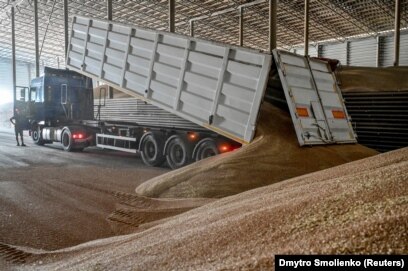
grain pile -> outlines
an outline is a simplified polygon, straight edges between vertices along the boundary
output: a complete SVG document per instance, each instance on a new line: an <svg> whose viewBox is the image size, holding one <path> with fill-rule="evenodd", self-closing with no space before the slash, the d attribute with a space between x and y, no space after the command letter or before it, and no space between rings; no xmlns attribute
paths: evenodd
<svg viewBox="0 0 408 271"><path fill-rule="evenodd" d="M34 250L26 251L28 264L19 267L18 270L236 270L240 269L253 270L264 270L272 267L275 254L296 253L300 254L315 253L321 254L362 253L391 253L408 254L408 177L406 173L408 169L408 148L357 161L329 169L302 176L219 200L175 217L162 224L140 233L91 242L77 247L48 253Z"/></svg>
<svg viewBox="0 0 408 271"><path fill-rule="evenodd" d="M207 159L157 177L142 184L135 189L137 194L150 197L188 198L199 197L219 198L243 192L258 187L267 185L293 177L320 170L373 155L377 152L357 144L307 147L299 147L291 119L288 113L265 102L262 107L256 137L254 141L238 150Z"/></svg>
<svg viewBox="0 0 408 271"><path fill-rule="evenodd" d="M340 87L343 92L364 91L395 91L408 90L408 67L388 67L384 68L364 67L340 67L336 72L336 76L339 82Z"/></svg>

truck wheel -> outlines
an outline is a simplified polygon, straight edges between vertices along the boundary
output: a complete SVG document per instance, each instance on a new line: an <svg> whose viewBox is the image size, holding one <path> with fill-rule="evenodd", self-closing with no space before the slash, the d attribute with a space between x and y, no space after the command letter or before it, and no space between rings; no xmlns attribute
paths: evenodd
<svg viewBox="0 0 408 271"><path fill-rule="evenodd" d="M197 145L194 151L194 160L197 161L213 156L220 154L219 153L219 149L218 151L217 145L214 139L210 138L203 138Z"/></svg>
<svg viewBox="0 0 408 271"><path fill-rule="evenodd" d="M61 140L61 141L64 150L69 152L73 151L73 141L71 136L71 132L67 129L62 133Z"/></svg>
<svg viewBox="0 0 408 271"><path fill-rule="evenodd" d="M147 165L156 167L162 165L165 160L165 156L163 154L163 145L164 147L163 141L159 135L154 135L153 133L149 133L144 136L142 140L140 149L143 162Z"/></svg>
<svg viewBox="0 0 408 271"><path fill-rule="evenodd" d="M38 145L44 145L45 142L44 141L42 138L41 130L40 126L36 126L38 127L33 128L31 132L32 139L35 144Z"/></svg>
<svg viewBox="0 0 408 271"><path fill-rule="evenodd" d="M179 136L178 135L174 135L167 140L166 145L166 159L168 164L172 169L176 169L184 166L190 163L192 154L191 148L189 144Z"/></svg>

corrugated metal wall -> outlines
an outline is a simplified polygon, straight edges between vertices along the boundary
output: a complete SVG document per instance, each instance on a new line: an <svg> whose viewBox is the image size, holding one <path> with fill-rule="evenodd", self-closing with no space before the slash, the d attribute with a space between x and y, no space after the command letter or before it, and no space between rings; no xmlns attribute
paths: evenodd
<svg viewBox="0 0 408 271"><path fill-rule="evenodd" d="M9 89L12 83L11 76L11 66L9 62L4 59L1 59L0 57L0 89Z"/></svg>
<svg viewBox="0 0 408 271"><path fill-rule="evenodd" d="M368 39L360 40L349 42L348 62L347 65L354 66L359 66L376 67L377 63L377 39L373 38Z"/></svg>
<svg viewBox="0 0 408 271"><path fill-rule="evenodd" d="M0 58L0 98L2 103L10 101L10 97L13 97L12 83L12 65L11 60L2 58ZM16 86L24 86L28 87L32 78L35 76L35 72L33 66L30 64L22 62L17 62L16 71Z"/></svg>
<svg viewBox="0 0 408 271"><path fill-rule="evenodd" d="M318 46L316 46L310 45L309 48L309 56L313 57L317 57L318 55ZM304 55L304 48L294 48L296 49L293 49L290 51L300 55Z"/></svg>
<svg viewBox="0 0 408 271"><path fill-rule="evenodd" d="M332 44L325 44L321 46L321 57L338 59L341 63L343 65L347 65L347 44L345 41L344 43Z"/></svg>
<svg viewBox="0 0 408 271"><path fill-rule="evenodd" d="M371 37L339 43L334 43L320 44L320 57L332 58L340 60L342 65L376 67L378 62L378 67L392 66L394 61L394 35L384 35L376 38L375 37ZM408 32L401 33L400 46L400 66L408 66ZM310 56L317 56L317 47L311 46L310 49ZM291 51L302 55L304 51L303 47L299 47L291 50Z"/></svg>
<svg viewBox="0 0 408 271"><path fill-rule="evenodd" d="M394 36L385 36L387 37L382 37L380 40L380 66L391 66L393 65L394 57ZM403 34L405 35L401 35L400 42L400 65L408 65L408 34Z"/></svg>

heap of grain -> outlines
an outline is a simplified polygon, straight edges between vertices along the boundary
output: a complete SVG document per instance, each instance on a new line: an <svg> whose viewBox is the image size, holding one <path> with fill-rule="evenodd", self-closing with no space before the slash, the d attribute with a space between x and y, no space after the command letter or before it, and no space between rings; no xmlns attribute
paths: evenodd
<svg viewBox="0 0 408 271"><path fill-rule="evenodd" d="M364 91L364 92L395 91L408 90L408 67L387 67L383 68L365 67L351 67L342 67L336 70L336 76L340 87L343 92Z"/></svg>
<svg viewBox="0 0 408 271"><path fill-rule="evenodd" d="M26 258L29 263L24 270L78 270L242 270L268 270L274 266L274 254L365 254L408 254L408 178L406 174L408 167L408 148L407 148L291 179L265 187L222 199L172 218L168 221L140 233L96 241L74 248L48 253L41 251L30 251Z"/></svg>
<svg viewBox="0 0 408 271"><path fill-rule="evenodd" d="M357 144L307 147L300 147L298 143L292 122L287 112L277 108L268 103L264 103L261 109L260 118L258 122L256 139L250 144L245 146L238 150L200 161L189 166L173 171L150 180L136 188L136 194L151 197L181 197L185 198L200 197L223 197L267 185L293 177L328 168L341 164L373 155L377 152Z"/></svg>

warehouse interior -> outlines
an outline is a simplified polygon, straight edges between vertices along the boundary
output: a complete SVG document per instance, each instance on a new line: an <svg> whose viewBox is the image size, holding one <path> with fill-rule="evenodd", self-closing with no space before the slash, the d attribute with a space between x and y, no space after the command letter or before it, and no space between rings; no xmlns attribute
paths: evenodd
<svg viewBox="0 0 408 271"><path fill-rule="evenodd" d="M206 39L268 51L269 47L269 31L270 5L269 1L175 1L172 15L168 1L112 1L111 11L106 1L14 1L2 0L1 5L1 40L0 57L10 59L12 54L11 21L11 7L15 7L15 24L16 56L18 61L35 63L35 40L34 21L38 20L38 37L40 60L40 65L64 68L64 31L66 27L69 34L72 15L78 15L98 18L112 19L118 22L133 24L153 29L169 31L171 26L174 32ZM348 42L361 39L366 40L372 46L377 43L380 48L379 55L386 54L384 61L378 66L389 66L390 50L386 47L393 46L393 35L396 21L394 16L398 13L401 32L401 48L407 48L407 39L404 34L404 30L408 25L406 1L399 1L399 13L395 11L396 1L311 1L309 5L309 29L310 55L317 54L317 46L325 44L338 44L321 49L320 55L340 58L343 64L348 65L344 60L347 58L346 49ZM304 42L304 1L280 1L276 8L276 39L278 47L288 50L302 50ZM400 63L407 63L406 50L401 49ZM371 57L376 60L375 48L367 48ZM34 14L35 2L37 9L37 18ZM67 5L67 14L64 13L64 5ZM350 57L355 61L356 57ZM64 19L65 14L69 17Z"/></svg>
<svg viewBox="0 0 408 271"><path fill-rule="evenodd" d="M41 167L46 160L26 166L4 166L0 158L0 182L24 181L31 180L17 169L25 169L28 175L45 182L41 187L23 189L46 199L56 197L67 188L67 202L73 201L78 187L78 194L98 202L103 208L82 206L77 223L81 223L84 209L89 209L89 221L95 213L96 228L93 236L87 228L81 236L78 224L61 229L61 238L51 222L42 228L54 232L45 234L42 244L40 225L35 238L27 238L20 232L32 222L24 220L18 231L0 239L0 265L6 270L134 270L265 270L276 267L275 256L279 254L408 254L407 174L408 156L408 0L221 0L137 0L127 1L103 0L0 0L0 127L12 128L9 119L19 98L16 89L29 87L32 79L44 75L46 68L74 70L88 77L85 67L72 65L73 37L77 39L78 23L89 19L102 24L109 21L119 26L159 32L164 36L169 32L184 38L271 57L272 67L265 84L261 105L257 113L253 138L215 156L176 166L166 160L165 168L146 173L141 169L143 177L121 162L85 165L71 156L66 170L76 169L62 177L57 171L61 165ZM310 70L313 60L330 67L354 142L326 142L302 146L293 116L283 76L287 72L276 55L303 56ZM176 123L184 129L211 129L213 114L204 126L174 110L171 117L162 106L147 96L133 95L123 83L117 84L100 76L93 76L94 114L94 120L147 125L153 120L158 123ZM31 131L27 141L34 140L28 151L22 151L14 157L35 156L37 146ZM7 232L14 227L8 218L15 214L4 211L0 232ZM6 185L0 195L0 200L9 205ZM100 152L82 151L73 155L90 155L90 160ZM65 179L75 182L75 190L65 185ZM137 159L133 157L109 157L109 152L104 159ZM220 127L211 130L228 137ZM111 181L92 185L99 178ZM95 99L105 90L103 101ZM317 131L327 132L317 122ZM15 219L26 216L22 210ZM109 202L101 199L108 194ZM85 48L83 56L84 64L87 52ZM92 26L83 25L87 32ZM113 181L117 177L117 190Z"/></svg>

